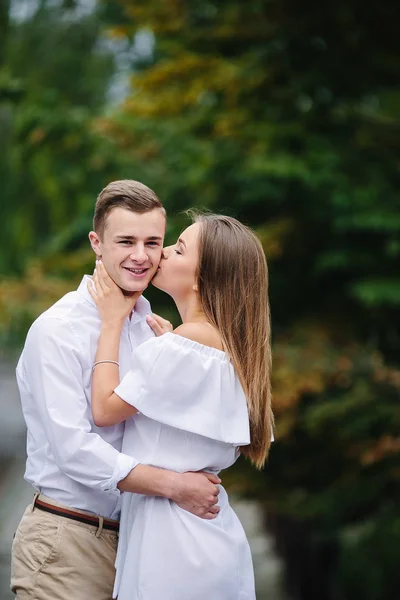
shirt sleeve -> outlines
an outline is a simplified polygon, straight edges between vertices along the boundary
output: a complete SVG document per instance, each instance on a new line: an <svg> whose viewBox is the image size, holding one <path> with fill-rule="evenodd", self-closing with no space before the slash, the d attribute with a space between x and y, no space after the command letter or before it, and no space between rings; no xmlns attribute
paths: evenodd
<svg viewBox="0 0 400 600"><path fill-rule="evenodd" d="M68 323L57 319L40 319L34 323L28 335L23 354L22 375L33 398L50 450L59 469L68 476L83 485L120 494L117 485L138 463L135 459L119 452L92 430L90 407L84 392L81 350L75 337Z"/></svg>
<svg viewBox="0 0 400 600"><path fill-rule="evenodd" d="M147 417L167 425L223 442L235 445L245 445L250 443L247 403L244 393L232 366L224 353L171 333L147 341L134 351L132 361L132 368L115 390L116 394Z"/></svg>

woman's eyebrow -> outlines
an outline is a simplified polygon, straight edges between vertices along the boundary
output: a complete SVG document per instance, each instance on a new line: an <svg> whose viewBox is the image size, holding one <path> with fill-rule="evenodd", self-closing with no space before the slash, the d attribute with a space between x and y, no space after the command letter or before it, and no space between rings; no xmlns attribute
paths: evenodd
<svg viewBox="0 0 400 600"><path fill-rule="evenodd" d="M178 241L180 243L184 246L186 247L186 244L182 238L179 238Z"/></svg>

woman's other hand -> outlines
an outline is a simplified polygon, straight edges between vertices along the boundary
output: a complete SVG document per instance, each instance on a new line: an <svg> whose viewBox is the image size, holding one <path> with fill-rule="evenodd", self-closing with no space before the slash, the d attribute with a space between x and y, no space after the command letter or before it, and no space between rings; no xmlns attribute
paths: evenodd
<svg viewBox="0 0 400 600"><path fill-rule="evenodd" d="M153 331L157 337L169 332L173 332L173 327L171 323L167 320L163 318L158 315L153 313L154 314L146 316L146 321Z"/></svg>
<svg viewBox="0 0 400 600"><path fill-rule="evenodd" d="M103 324L121 325L130 314L143 291L134 292L132 295L126 296L110 277L101 261L96 261L96 267L92 278L88 285L88 290L96 305L99 311Z"/></svg>

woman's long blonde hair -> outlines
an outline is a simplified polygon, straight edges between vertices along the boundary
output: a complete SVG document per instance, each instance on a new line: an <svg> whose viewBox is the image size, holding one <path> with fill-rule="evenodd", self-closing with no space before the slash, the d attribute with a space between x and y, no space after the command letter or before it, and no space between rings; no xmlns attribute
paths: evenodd
<svg viewBox="0 0 400 600"><path fill-rule="evenodd" d="M268 273L265 255L260 242L252 231L234 218L220 215L189 212L194 221L200 224L199 245L198 290L203 310L210 322L218 331L221 336L224 348L229 355L247 398L250 424L250 445L241 447L241 453L249 458L257 468L262 468L266 460L271 442L273 423L270 382L271 369L270 320L268 293Z"/></svg>

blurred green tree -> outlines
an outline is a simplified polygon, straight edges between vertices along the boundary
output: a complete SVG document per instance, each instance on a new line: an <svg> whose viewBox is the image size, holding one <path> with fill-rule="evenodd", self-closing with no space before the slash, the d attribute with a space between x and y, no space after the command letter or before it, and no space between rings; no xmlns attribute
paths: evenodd
<svg viewBox="0 0 400 600"><path fill-rule="evenodd" d="M292 315L321 315L344 319L345 323L368 340L372 337L387 351L400 343L390 321L400 307L400 280L397 267L400 254L399 177L398 165L400 120L396 54L395 3L386 1L370 9L358 0L337 3L330 9L309 1L306 12L287 1L213 2L124 2L125 11L114 29L119 36L151 31L155 37L153 53L138 65L123 113L113 120L114 134L145 174L163 193L163 198L173 211L195 203L232 212L254 225L266 224L260 231L268 239L272 226L275 239L272 271L277 301L274 307L275 323L289 324ZM323 286L325 291L317 306L309 301Z"/></svg>
<svg viewBox="0 0 400 600"><path fill-rule="evenodd" d="M400 44L396 29L396 3L387 0L371 7L360 0L340 1L329 7L313 1L302 7L287 0L163 1L119 0L123 12L115 13L114 34L131 40L146 35L151 51L137 63L132 79L132 92L119 113L102 121L103 130L127 153L148 184L156 188L172 214L193 204L233 214L257 228L269 257L274 340L274 390L278 438L268 467L257 484L253 475L245 478L263 496L271 524L288 565L295 596L310 599L346 597L375 600L393 599L397 593L395 557L399 527L399 349L400 278L398 267L400 252L399 179L400 121L397 76ZM376 558L365 578L358 577L367 562L358 558L361 554ZM386 539L386 553L376 556L373 549Z"/></svg>
<svg viewBox="0 0 400 600"><path fill-rule="evenodd" d="M30 15L19 14L16 10L21 3L16 0L10 17L9 2L2 3L0 18L1 57L0 62L0 135L2 142L2 151L0 155L0 174L2 185L2 196L0 212L0 236L2 240L2 251L0 255L0 274L21 274L30 258L45 253L49 244L51 251L73 248L87 231L95 196L104 184L114 177L115 161L112 151L96 132L93 126L93 119L104 110L111 79L115 71L114 57L103 37L104 25L95 10L85 15L80 15L74 2L55 4L51 2L40 2Z"/></svg>

